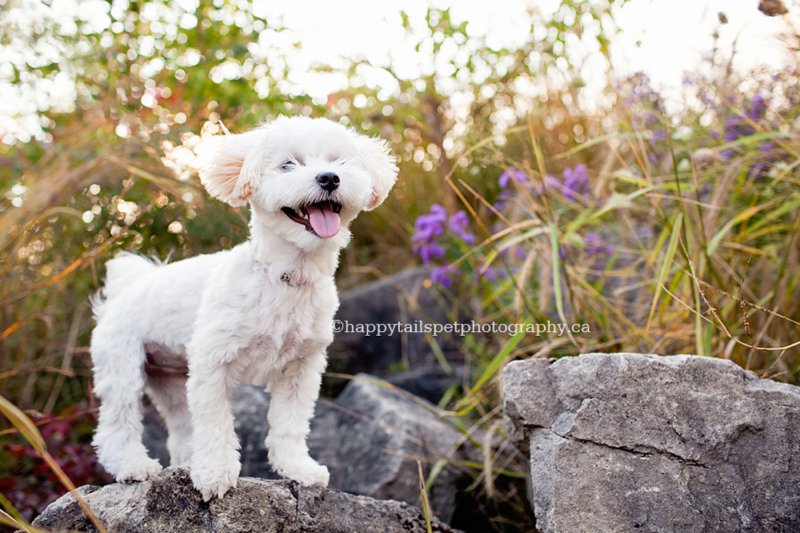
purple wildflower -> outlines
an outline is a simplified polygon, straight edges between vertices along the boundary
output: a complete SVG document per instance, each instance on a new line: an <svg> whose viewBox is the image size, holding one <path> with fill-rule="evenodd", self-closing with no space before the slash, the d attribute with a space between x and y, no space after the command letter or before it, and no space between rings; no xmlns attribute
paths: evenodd
<svg viewBox="0 0 800 533"><path fill-rule="evenodd" d="M512 179L518 183L525 183L529 179L527 175L522 171L516 168L510 167L503 172L498 179L498 183L500 187L504 189L508 187Z"/></svg>
<svg viewBox="0 0 800 533"><path fill-rule="evenodd" d="M483 268L481 268L478 273L480 278L488 282L493 282L497 277L497 273L493 267L490 265Z"/></svg>
<svg viewBox="0 0 800 533"><path fill-rule="evenodd" d="M596 232L590 232L583 238L586 245L585 250L588 254L594 255L603 254L612 254L615 249L611 246L601 244L601 240L600 235Z"/></svg>
<svg viewBox="0 0 800 533"><path fill-rule="evenodd" d="M413 251L419 254L424 264L426 265L430 263L431 259L441 257L445 254L444 248L434 242L430 242L414 246Z"/></svg>
<svg viewBox="0 0 800 533"><path fill-rule="evenodd" d="M416 232L412 238L413 241L426 241L431 239L444 233L444 224L447 218L446 211L444 207L435 203L431 208L430 212L422 215L417 218L415 222L415 228Z"/></svg>
<svg viewBox="0 0 800 533"><path fill-rule="evenodd" d="M466 214L462 209L450 217L448 224L450 231L459 237L465 244L472 244L475 242L475 238L474 234L468 231L469 225L469 220Z"/></svg>
<svg viewBox="0 0 800 533"><path fill-rule="evenodd" d="M654 144L660 141L666 140L667 138L667 132L663 130L656 130L652 132L651 143L652 144Z"/></svg>
<svg viewBox="0 0 800 533"><path fill-rule="evenodd" d="M521 260L526 258L528 254L523 246L519 244L515 244L511 246L502 250L501 254L505 256L508 260L512 261L516 261Z"/></svg>
<svg viewBox="0 0 800 533"><path fill-rule="evenodd" d="M770 171L775 165L781 161L785 161L787 155L778 148L775 143L769 141L762 143L759 147L759 151L753 153L757 158L748 171L748 175L756 179L768 176Z"/></svg>
<svg viewBox="0 0 800 533"><path fill-rule="evenodd" d="M751 102L751 106L750 110L745 115L753 121L757 121L763 118L767 108L767 102L763 95L759 93L754 96Z"/></svg>
<svg viewBox="0 0 800 533"><path fill-rule="evenodd" d="M496 201L493 205L495 209L499 212L504 212L507 207L512 204L513 201L516 196L516 191L512 189L508 188L509 189L502 189L499 193Z"/></svg>
<svg viewBox="0 0 800 533"><path fill-rule="evenodd" d="M445 252L444 248L439 245L435 242L436 237L443 235L445 231L444 225L447 219L446 211L444 207L435 203L429 212L418 217L415 222L415 232L412 238L413 245L412 251L419 254L424 264L428 264L432 258L441 257Z"/></svg>
<svg viewBox="0 0 800 533"><path fill-rule="evenodd" d="M725 121L724 129L725 133L724 138L726 142L733 142L742 137L746 137L755 133L755 129L748 121L757 122L763 118L767 107L767 100L760 94L756 94L752 99L750 108L745 114L749 121L739 116L734 116L728 117ZM733 155L733 150L727 149L721 153L722 157L729 158Z"/></svg>
<svg viewBox="0 0 800 533"><path fill-rule="evenodd" d="M536 197L542 194L545 188L555 189L559 191L563 191L563 185L561 181L551 175L547 174L544 179L544 185L541 183L537 183L534 187L532 192Z"/></svg>
<svg viewBox="0 0 800 533"><path fill-rule="evenodd" d="M451 276L452 272L452 268L448 265L436 267L431 271L431 280L435 283L441 284L443 286L448 288L452 286L453 281Z"/></svg>
<svg viewBox="0 0 800 533"><path fill-rule="evenodd" d="M560 189L565 198L570 201L574 201L577 197L585 194L589 192L589 178L587 169L584 164L579 164L574 167L565 169L563 175L562 187Z"/></svg>

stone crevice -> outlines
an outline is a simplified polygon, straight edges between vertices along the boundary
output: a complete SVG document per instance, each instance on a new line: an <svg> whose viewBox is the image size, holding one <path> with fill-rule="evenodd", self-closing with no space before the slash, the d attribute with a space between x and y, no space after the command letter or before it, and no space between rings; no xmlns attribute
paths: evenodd
<svg viewBox="0 0 800 533"><path fill-rule="evenodd" d="M639 444L635 444L631 446L615 446L596 440L579 438L569 434L561 435L556 434L561 437L576 442L590 444L613 450L622 451L646 458L656 456L660 456L669 460L678 462L686 466L708 468L706 465L696 460L690 459L665 450Z"/></svg>

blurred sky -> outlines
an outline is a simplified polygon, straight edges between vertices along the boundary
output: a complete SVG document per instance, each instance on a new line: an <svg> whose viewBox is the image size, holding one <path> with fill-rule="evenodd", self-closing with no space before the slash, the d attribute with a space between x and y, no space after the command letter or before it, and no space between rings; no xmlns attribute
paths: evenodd
<svg viewBox="0 0 800 533"><path fill-rule="evenodd" d="M781 45L780 33L788 28L783 18L767 18L757 10L758 0L632 0L616 11L616 19L623 32L611 43L614 69L621 75L639 71L647 73L657 87L666 91L668 107L674 109L681 105L681 85L684 72L699 69L702 58L713 46L712 32L719 26L718 12L725 12L729 22L720 28L719 47L730 52L733 41L737 42L737 55L733 66L739 70L760 67L779 68L790 61ZM414 39L404 34L398 12L400 3L390 0L340 0L333 2L314 0L296 0L289 2L257 0L255 11L269 20L278 20L292 31L277 34L263 45L289 50L292 74L289 81L293 91L304 92L321 101L329 94L343 88L347 78L343 75L314 73L312 67L321 64L340 65L342 57L358 56L379 65L391 62L400 75L411 77L431 68L428 55L411 53ZM526 10L531 5L546 15L558 10L559 0L463 0L447 2L439 0L405 0L401 5L419 24L428 5L451 6L454 20L468 20L470 33L486 35L491 45L512 45L526 39L529 23ZM40 98L0 84L0 138L14 131L22 138L38 126L35 118L36 106L51 105L60 90L65 101L75 96L66 79L42 93ZM99 0L54 0L50 9L36 0L31 0L27 13L30 18L48 11L58 20L67 21L77 16L84 18L94 13L102 20L108 4ZM602 75L605 64L594 52L592 38L576 45L574 52L588 59L583 75L589 87L602 88ZM369 82L390 91L394 89L391 77L374 68L367 76ZM792 15L797 26L798 0L784 0L787 5L794 5ZM176 0L175 4L191 6L194 0ZM296 50L290 46L294 40L303 46Z"/></svg>
<svg viewBox="0 0 800 533"><path fill-rule="evenodd" d="M736 40L738 53L733 64L738 70L764 66L780 68L790 59L781 46L780 33L788 28L781 18L766 17L757 10L758 0L632 0L617 11L616 18L622 32L612 44L614 67L621 74L643 71L649 75L657 87L667 89L675 95L681 86L684 71L698 69L702 58L713 46L712 32L719 26L718 13L724 12L729 21L720 30L719 47L729 51ZM294 31L303 44L303 49L298 55L299 66L309 66L315 62L334 62L337 55L363 54L378 64L391 56L395 63L413 72L414 62L403 50L404 40L396 10L399 3L388 0L321 2L310 0L296 0L290 3L270 2L269 13L280 13L284 23ZM407 0L402 3L404 9L421 17L427 5L451 6L454 20L467 19L471 33L486 34L494 45L512 44L526 38L527 24L526 8L531 5L545 13L552 13L558 8L559 0L460 0L456 2ZM309 76L308 91L312 94L325 92L328 88L316 87Z"/></svg>

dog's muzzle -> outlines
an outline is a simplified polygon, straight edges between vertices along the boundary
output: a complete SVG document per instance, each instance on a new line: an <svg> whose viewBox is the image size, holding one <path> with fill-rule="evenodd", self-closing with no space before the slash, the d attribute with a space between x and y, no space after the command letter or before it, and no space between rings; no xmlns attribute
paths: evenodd
<svg viewBox="0 0 800 533"><path fill-rule="evenodd" d="M296 209L289 207L283 207L282 211L293 221L304 226L309 231L322 238L331 238L338 234L341 222L339 213L341 212L342 206L340 203L332 201L322 201L303 205ZM337 183L333 187L333 191L338 185L338 176L333 175L337 178ZM330 183L333 183L332 178Z"/></svg>

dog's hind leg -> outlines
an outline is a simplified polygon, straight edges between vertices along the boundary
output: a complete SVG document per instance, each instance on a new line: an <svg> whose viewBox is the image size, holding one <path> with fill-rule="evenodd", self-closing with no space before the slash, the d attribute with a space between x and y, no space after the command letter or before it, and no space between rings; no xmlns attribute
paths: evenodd
<svg viewBox="0 0 800 533"><path fill-rule="evenodd" d="M91 343L91 352L94 369L94 393L101 400L98 425L93 441L100 464L120 482L144 480L158 473L162 469L157 461L149 457L142 441L143 426L142 421L143 411L141 402L145 379L144 369L145 353L143 343L123 329L112 328L101 320L93 332Z"/></svg>
<svg viewBox="0 0 800 533"><path fill-rule="evenodd" d="M155 375L148 372L148 378L145 391L148 396L165 422L168 432L167 446L170 457L170 464L174 466L189 466L191 457L191 444L192 430L191 419L188 407L186 383L188 378L184 375Z"/></svg>

